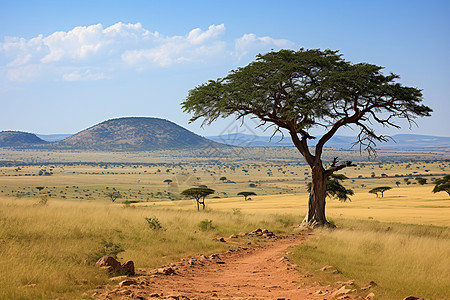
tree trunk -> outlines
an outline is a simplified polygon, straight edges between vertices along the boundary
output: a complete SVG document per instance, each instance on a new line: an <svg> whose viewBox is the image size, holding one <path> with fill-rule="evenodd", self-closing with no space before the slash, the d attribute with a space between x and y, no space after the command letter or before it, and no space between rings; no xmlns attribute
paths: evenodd
<svg viewBox="0 0 450 300"><path fill-rule="evenodd" d="M196 199L197 209L199 212L199 201L200 200Z"/></svg>
<svg viewBox="0 0 450 300"><path fill-rule="evenodd" d="M201 201L202 207L203 211L205 208L205 200L203 199L202 203Z"/></svg>
<svg viewBox="0 0 450 300"><path fill-rule="evenodd" d="M326 183L327 179L325 175L325 171L320 160L318 160L315 164L312 169L312 181L311 190L308 202L308 210L307 214L304 219L301 226L304 227L312 228L320 226L335 227L330 223L328 222L325 215L326 193Z"/></svg>

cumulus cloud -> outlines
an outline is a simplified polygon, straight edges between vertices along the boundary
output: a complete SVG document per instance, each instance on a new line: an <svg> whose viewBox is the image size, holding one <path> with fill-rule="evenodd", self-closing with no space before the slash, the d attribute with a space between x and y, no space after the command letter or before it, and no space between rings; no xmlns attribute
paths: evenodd
<svg viewBox="0 0 450 300"><path fill-rule="evenodd" d="M284 39L275 39L267 36L263 37L259 37L254 34L244 34L243 36L235 40L235 47L236 53L240 58L244 56L250 52L256 50L262 51L266 51L274 48L278 49L285 48L290 48L294 46L294 43L288 40Z"/></svg>
<svg viewBox="0 0 450 300"><path fill-rule="evenodd" d="M293 43L287 40L268 37L259 37L253 34L246 34L234 41L234 45L226 41L224 34L226 29L224 24L212 25L205 30L198 28L193 29L184 35L165 36L156 31L151 31L143 27L141 23L131 24L125 24L120 22L105 28L100 24L85 26L79 26L67 31L58 31L46 36L40 35L30 39L18 37L7 37L0 44L0 62L6 62L1 68L7 71L9 81L25 81L34 76L39 76L46 68L49 73L55 74L60 80L69 81L106 79L111 77L111 65L115 68L132 68L140 70L158 67L168 67L183 63L190 63L207 62L221 60L227 57L236 57L241 58L249 53L260 52L273 48L292 47ZM93 68L100 71L92 72ZM25 70L32 70L28 74Z"/></svg>

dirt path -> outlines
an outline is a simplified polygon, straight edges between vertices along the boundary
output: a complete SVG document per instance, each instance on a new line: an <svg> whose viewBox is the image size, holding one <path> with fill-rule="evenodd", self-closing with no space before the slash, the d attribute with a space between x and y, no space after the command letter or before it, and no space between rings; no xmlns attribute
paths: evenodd
<svg viewBox="0 0 450 300"><path fill-rule="evenodd" d="M291 247L299 244L307 238L303 235L296 235L278 239L263 246L250 248L240 248L235 251L230 251L211 257L201 257L182 261L172 266L176 273L172 275L155 274L155 273L134 278L134 283L128 286L105 288L95 294L95 299L224 299L328 299L323 294L319 295L316 291L320 290L328 294L334 290L330 287L312 286L303 286L305 276L297 272L284 257L286 250ZM166 267L166 271L172 271Z"/></svg>

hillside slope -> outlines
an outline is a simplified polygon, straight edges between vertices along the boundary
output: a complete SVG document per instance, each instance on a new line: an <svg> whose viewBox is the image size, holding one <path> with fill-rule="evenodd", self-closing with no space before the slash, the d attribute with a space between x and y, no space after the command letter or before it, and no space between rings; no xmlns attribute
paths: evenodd
<svg viewBox="0 0 450 300"><path fill-rule="evenodd" d="M34 134L25 132L15 131L2 131L0 134L0 147L26 148L31 146L47 144L47 142L41 139Z"/></svg>
<svg viewBox="0 0 450 300"><path fill-rule="evenodd" d="M170 121L158 118L140 117L128 117L108 120L80 132L61 141L52 144L55 148L106 151L133 151L156 150L199 148L210 146L221 147L222 145L195 134L188 130Z"/></svg>

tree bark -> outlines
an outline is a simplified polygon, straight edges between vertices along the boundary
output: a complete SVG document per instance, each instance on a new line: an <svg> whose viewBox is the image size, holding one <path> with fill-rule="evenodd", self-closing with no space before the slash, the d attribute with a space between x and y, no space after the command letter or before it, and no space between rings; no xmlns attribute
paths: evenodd
<svg viewBox="0 0 450 300"><path fill-rule="evenodd" d="M306 216L302 223L302 227L312 228L320 226L335 227L330 223L328 222L325 215L326 195L326 186L327 176L325 175L325 171L320 160L317 158L312 168L312 181L311 190L308 202L308 211Z"/></svg>

